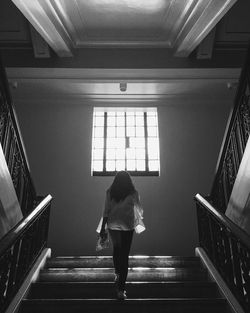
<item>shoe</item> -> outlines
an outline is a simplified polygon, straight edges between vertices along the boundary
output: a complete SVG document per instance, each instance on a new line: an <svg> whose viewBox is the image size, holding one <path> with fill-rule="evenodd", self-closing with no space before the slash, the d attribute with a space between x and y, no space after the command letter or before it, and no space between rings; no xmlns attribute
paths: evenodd
<svg viewBox="0 0 250 313"><path fill-rule="evenodd" d="M127 299L126 291L118 290L117 293L117 299L119 300L123 300Z"/></svg>

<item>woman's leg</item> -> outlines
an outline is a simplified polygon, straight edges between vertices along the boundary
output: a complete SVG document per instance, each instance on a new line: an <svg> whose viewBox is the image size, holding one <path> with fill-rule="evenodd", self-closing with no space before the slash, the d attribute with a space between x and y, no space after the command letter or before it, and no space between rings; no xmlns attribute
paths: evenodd
<svg viewBox="0 0 250 313"><path fill-rule="evenodd" d="M121 231L121 242L120 261L120 271L119 284L118 286L120 290L124 290L128 272L128 266L129 254L130 250L134 231L133 230L131 231Z"/></svg>
<svg viewBox="0 0 250 313"><path fill-rule="evenodd" d="M121 257L122 246L121 233L119 230L109 230L109 232L111 239L113 247L113 262L115 270L116 275L120 275L121 267L120 263Z"/></svg>

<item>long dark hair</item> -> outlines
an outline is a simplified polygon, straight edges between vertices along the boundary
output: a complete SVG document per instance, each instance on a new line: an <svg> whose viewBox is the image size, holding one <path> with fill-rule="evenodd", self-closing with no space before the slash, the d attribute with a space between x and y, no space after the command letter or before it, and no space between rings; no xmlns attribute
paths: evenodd
<svg viewBox="0 0 250 313"><path fill-rule="evenodd" d="M128 172L124 171L118 171L116 175L112 184L109 190L110 190L110 196L111 200L113 199L117 202L118 202L125 199L127 196L136 192L136 190L133 184L131 177Z"/></svg>

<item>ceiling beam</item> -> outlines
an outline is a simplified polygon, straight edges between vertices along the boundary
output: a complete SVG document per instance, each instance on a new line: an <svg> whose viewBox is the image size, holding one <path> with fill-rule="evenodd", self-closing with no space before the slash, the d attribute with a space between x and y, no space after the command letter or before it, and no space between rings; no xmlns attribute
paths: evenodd
<svg viewBox="0 0 250 313"><path fill-rule="evenodd" d="M220 20L237 1L238 0L204 0L202 1L198 1L189 15L183 27L179 33L174 45L175 51L175 56L182 57L187 57L202 41L216 25Z"/></svg>
<svg viewBox="0 0 250 313"><path fill-rule="evenodd" d="M11 0L18 8L28 20L55 52L61 57L73 57L72 49L72 45L70 37L49 0L45 0L41 1L37 0Z"/></svg>

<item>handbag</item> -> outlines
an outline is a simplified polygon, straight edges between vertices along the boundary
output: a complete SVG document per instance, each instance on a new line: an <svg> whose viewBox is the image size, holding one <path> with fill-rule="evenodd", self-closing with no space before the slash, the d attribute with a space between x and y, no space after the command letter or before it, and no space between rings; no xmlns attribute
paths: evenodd
<svg viewBox="0 0 250 313"><path fill-rule="evenodd" d="M96 250L97 252L109 248L109 244L110 242L108 233L107 232L105 237L101 237L99 234L96 245Z"/></svg>

